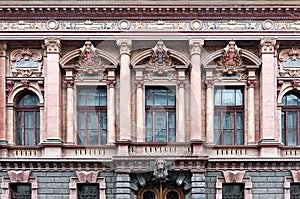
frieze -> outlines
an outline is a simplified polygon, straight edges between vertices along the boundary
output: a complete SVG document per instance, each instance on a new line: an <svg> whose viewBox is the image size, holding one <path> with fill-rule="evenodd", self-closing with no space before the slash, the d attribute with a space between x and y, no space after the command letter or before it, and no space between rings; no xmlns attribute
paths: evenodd
<svg viewBox="0 0 300 199"><path fill-rule="evenodd" d="M173 31L195 31L208 30L212 31L223 30L244 30L251 31L260 30L264 31L271 30L291 30L295 31L300 30L300 21L277 21L267 20L263 21L243 20L235 20L205 21L195 20L189 21L185 20L171 21L165 21L161 20L155 21L130 21L126 20L116 21L98 21L94 20L76 21L72 20L68 21L63 21L51 19L47 21L32 21L30 20L26 21L22 20L16 21L0 21L0 31L48 31L118 31L130 30L137 31L160 31L164 30Z"/></svg>

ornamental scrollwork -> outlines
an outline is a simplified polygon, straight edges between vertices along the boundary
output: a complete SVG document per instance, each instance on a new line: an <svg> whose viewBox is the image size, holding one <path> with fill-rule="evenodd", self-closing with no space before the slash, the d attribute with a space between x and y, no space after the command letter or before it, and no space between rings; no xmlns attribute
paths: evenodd
<svg viewBox="0 0 300 199"><path fill-rule="evenodd" d="M24 49L19 49L13 50L10 54L10 64L11 74L14 76L24 77L41 76L42 74L42 61L43 57L41 52L39 50L35 49L23 48Z"/></svg>
<svg viewBox="0 0 300 199"><path fill-rule="evenodd" d="M237 47L234 41L230 41L229 43L224 49L221 56L219 61L217 61L218 68L217 70L222 73L226 75L232 75L238 73L238 70L245 67L243 63L242 58L240 54L240 48Z"/></svg>

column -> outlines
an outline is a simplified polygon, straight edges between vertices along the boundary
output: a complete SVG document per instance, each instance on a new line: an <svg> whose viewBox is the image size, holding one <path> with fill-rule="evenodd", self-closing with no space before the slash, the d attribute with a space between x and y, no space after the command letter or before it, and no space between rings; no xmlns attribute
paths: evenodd
<svg viewBox="0 0 300 199"><path fill-rule="evenodd" d="M247 143L250 144L254 144L255 142L255 111L254 94L254 88L257 82L257 81L254 76L254 78L248 78L247 85L248 85L247 108L247 113L248 119L247 117L248 131L248 136ZM254 73L256 72L254 71L253 71Z"/></svg>
<svg viewBox="0 0 300 199"><path fill-rule="evenodd" d="M1 117L0 124L0 145L4 145L7 144L6 125L6 77L5 79L6 71L6 51L7 47L6 42L1 42L0 45L0 96L2 96L0 99L0 119Z"/></svg>
<svg viewBox="0 0 300 199"><path fill-rule="evenodd" d="M136 79L135 84L136 82L136 136L137 142L145 142L145 110L143 104L143 86L144 82L143 79Z"/></svg>
<svg viewBox="0 0 300 199"><path fill-rule="evenodd" d="M214 99L214 95L213 88L214 80L212 79L208 79L205 81L206 87L206 142L210 144L213 144L214 142Z"/></svg>
<svg viewBox="0 0 300 199"><path fill-rule="evenodd" d="M177 138L177 142L184 142L186 141L185 128L185 86L186 82L185 77L185 68L183 71L181 68L178 72L178 78L177 82L178 86L178 98L177 96L178 102L178 115L177 113L178 119L178 123Z"/></svg>
<svg viewBox="0 0 300 199"><path fill-rule="evenodd" d="M61 48L60 40L56 38L45 38L45 44L47 56L47 60L45 64L45 104L46 112L45 117L46 125L45 129L46 133L46 138L45 143L54 144L62 143L62 92L61 88L62 86L62 81L59 63Z"/></svg>
<svg viewBox="0 0 300 199"><path fill-rule="evenodd" d="M260 155L269 157L270 155L275 156L279 154L277 147L273 144L275 143L279 144L276 139L277 128L278 128L276 119L277 119L277 82L276 74L277 70L276 53L277 50L276 39L272 38L262 38L260 45L260 53L262 64L260 74L260 142L261 148Z"/></svg>
<svg viewBox="0 0 300 199"><path fill-rule="evenodd" d="M130 141L131 139L131 88L130 63L130 53L131 41L129 40L117 40L117 45L119 46L120 50L120 141Z"/></svg>
<svg viewBox="0 0 300 199"><path fill-rule="evenodd" d="M202 86L201 79L202 81L201 70L201 48L204 44L204 40L200 39L198 40L189 40L190 50L191 67L190 72L190 125L190 137L191 141L201 141L202 139L202 119L201 115L202 111L201 110L202 106L201 99Z"/></svg>
<svg viewBox="0 0 300 199"><path fill-rule="evenodd" d="M69 70L66 70L66 74L64 82L66 86L67 94L67 100L66 105L67 111L66 109L67 115L67 130L66 143L69 144L75 144L76 142L75 130L74 123L75 120L74 115L75 115L74 108L74 86L73 71Z"/></svg>
<svg viewBox="0 0 300 199"><path fill-rule="evenodd" d="M116 82L115 77L115 69L109 69L108 72L107 86L108 90L107 95L107 144L113 144L115 141L115 137L116 131L115 124L116 120L115 113L115 86Z"/></svg>

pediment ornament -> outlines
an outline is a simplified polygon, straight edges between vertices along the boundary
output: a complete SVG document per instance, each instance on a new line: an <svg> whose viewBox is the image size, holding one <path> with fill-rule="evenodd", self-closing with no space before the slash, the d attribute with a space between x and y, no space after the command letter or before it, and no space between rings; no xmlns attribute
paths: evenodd
<svg viewBox="0 0 300 199"><path fill-rule="evenodd" d="M81 72L89 74L93 74L98 73L101 69L105 68L103 66L103 62L102 62L100 57L98 53L97 54L97 50L90 41L86 41L83 47L81 48L80 49L81 53L78 61L76 64L76 66L77 70L81 71Z"/></svg>
<svg viewBox="0 0 300 199"><path fill-rule="evenodd" d="M17 171L11 170L13 171L8 171L8 175L10 179L11 182L28 182L30 174L30 171Z"/></svg>
<svg viewBox="0 0 300 199"><path fill-rule="evenodd" d="M293 179L293 181L298 183L299 181L300 183L300 171L291 170L292 175Z"/></svg>
<svg viewBox="0 0 300 199"><path fill-rule="evenodd" d="M10 54L10 58L11 72L13 76L30 77L35 75L36 76L41 76L42 72L42 55L40 51L36 49L22 48L24 49L19 49L13 50Z"/></svg>
<svg viewBox="0 0 300 199"><path fill-rule="evenodd" d="M242 182L245 175L245 171L223 171L223 173L225 180L226 183L230 183L228 182L233 183Z"/></svg>
<svg viewBox="0 0 300 199"><path fill-rule="evenodd" d="M279 74L284 77L300 77L300 51L297 47L293 47L291 48L282 50L279 55Z"/></svg>
<svg viewBox="0 0 300 199"><path fill-rule="evenodd" d="M245 67L243 63L242 58L240 54L240 48L237 47L234 41L230 41L228 45L225 47L223 51L219 61L217 61L218 68L221 73L228 75L236 74L238 71L238 69L243 68Z"/></svg>
<svg viewBox="0 0 300 199"><path fill-rule="evenodd" d="M169 49L167 49L163 41L158 41L156 45L152 50L152 54L148 63L149 64L149 68L153 69L153 73L164 74L164 73L168 73L170 69L174 66L169 53Z"/></svg>
<svg viewBox="0 0 300 199"><path fill-rule="evenodd" d="M77 171L76 174L79 182L82 183L95 183L97 182L98 174L100 172L96 171Z"/></svg>

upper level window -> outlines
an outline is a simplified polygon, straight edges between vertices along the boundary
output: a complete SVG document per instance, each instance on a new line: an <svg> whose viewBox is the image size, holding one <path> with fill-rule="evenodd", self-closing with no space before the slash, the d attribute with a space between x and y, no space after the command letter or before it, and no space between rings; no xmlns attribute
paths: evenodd
<svg viewBox="0 0 300 199"><path fill-rule="evenodd" d="M300 145L300 139L299 135L300 129L300 115L299 117L300 109L300 99L298 95L292 93L288 93L283 97L282 102L283 105L281 114L282 128L282 141L285 145L292 146Z"/></svg>
<svg viewBox="0 0 300 199"><path fill-rule="evenodd" d="M29 183L10 183L10 198L13 199L31 199L31 184Z"/></svg>
<svg viewBox="0 0 300 199"><path fill-rule="evenodd" d="M242 183L223 183L222 188L222 199L244 199L244 184Z"/></svg>
<svg viewBox="0 0 300 199"><path fill-rule="evenodd" d="M77 198L80 199L99 199L99 184L97 183L88 184L82 183L78 183L77 186L77 194L78 194Z"/></svg>
<svg viewBox="0 0 300 199"><path fill-rule="evenodd" d="M16 142L17 145L23 145L30 146L37 145L40 141L40 116L39 99L37 95L31 92L29 93L25 93L27 94L21 96L17 102L16 111L16 118L17 116L16 125L17 129Z"/></svg>
<svg viewBox="0 0 300 199"><path fill-rule="evenodd" d="M300 183L291 183L290 186L290 199L299 199L300 197Z"/></svg>
<svg viewBox="0 0 300 199"><path fill-rule="evenodd" d="M224 88L215 88L214 111L215 109L214 116L214 135L215 143L221 145L240 145L244 144L244 111L243 88L238 88L226 87Z"/></svg>
<svg viewBox="0 0 300 199"><path fill-rule="evenodd" d="M175 92L173 88L161 87L147 87L146 90L146 142L174 142L176 135L175 131L176 113L176 103Z"/></svg>
<svg viewBox="0 0 300 199"><path fill-rule="evenodd" d="M78 101L77 106L78 116L77 120L78 124L77 126L78 134L78 145L92 145L107 144L107 92L106 87L93 87L95 88L87 87L78 87Z"/></svg>

